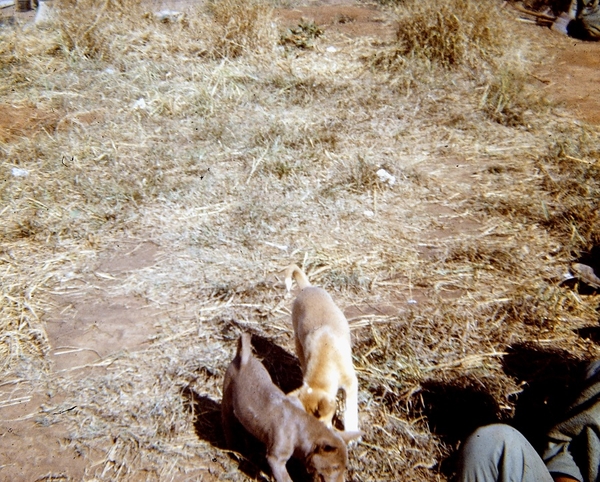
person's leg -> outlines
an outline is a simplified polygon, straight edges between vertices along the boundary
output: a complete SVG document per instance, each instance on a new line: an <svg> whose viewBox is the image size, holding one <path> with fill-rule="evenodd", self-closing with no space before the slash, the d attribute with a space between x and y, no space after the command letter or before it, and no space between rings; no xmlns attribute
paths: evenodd
<svg viewBox="0 0 600 482"><path fill-rule="evenodd" d="M457 482L552 482L552 478L540 456L522 434L512 427L502 424L495 424L479 428L467 439L460 454L458 471L456 478Z"/></svg>

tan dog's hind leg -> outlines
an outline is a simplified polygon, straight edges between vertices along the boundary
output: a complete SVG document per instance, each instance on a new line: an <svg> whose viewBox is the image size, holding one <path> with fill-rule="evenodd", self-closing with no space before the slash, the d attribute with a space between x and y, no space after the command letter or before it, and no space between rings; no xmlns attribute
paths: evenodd
<svg viewBox="0 0 600 482"><path fill-rule="evenodd" d="M304 351L301 343L297 336L294 337L295 340L295 344L296 352L298 359L299 360L302 372L304 375L306 368L306 362L304 354Z"/></svg>
<svg viewBox="0 0 600 482"><path fill-rule="evenodd" d="M359 430L358 425L358 382L356 376L354 376L349 378L344 387L346 403L344 414L344 430L354 432Z"/></svg>

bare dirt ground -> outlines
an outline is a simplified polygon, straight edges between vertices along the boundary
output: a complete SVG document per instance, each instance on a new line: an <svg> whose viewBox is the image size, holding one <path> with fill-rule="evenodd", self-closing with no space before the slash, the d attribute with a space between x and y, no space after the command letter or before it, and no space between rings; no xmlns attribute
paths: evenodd
<svg viewBox="0 0 600 482"><path fill-rule="evenodd" d="M551 98L564 104L567 109L576 117L596 125L600 124L600 83L597 78L597 73L600 66L600 47L598 43L580 41L566 37L546 29L541 29L540 33L546 40L545 48L550 59L554 56L554 60L539 66L538 76L546 83L545 89Z"/></svg>
<svg viewBox="0 0 600 482"><path fill-rule="evenodd" d="M52 349L51 356L54 371L70 371L78 377L87 377L97 371L108 370L111 366L94 363L122 350L135 350L143 346L160 328L155 322L158 309L147 305L141 297L111 296L111 286L159 262L164 254L159 247L141 238L125 240L103 255L103 259L87 273L74 273L67 290L56 293L54 311L46 314L46 326ZM45 426L40 421L44 414L56 415L74 409L52 392L29 393L27 388L0 383L1 399L14 401L8 405L0 406L0 479L9 481L84 480L84 468L95 464L94 453L80 453L75 448L62 445L66 430L59 422ZM554 100L564 105L564 114L600 126L600 83L597 78L600 67L600 44L577 41L543 28L532 25L530 29L546 59L531 76L531 82L538 85ZM394 26L384 18L376 7L355 2L312 2L310 6L277 10L277 16L284 25L293 26L302 19L310 19L326 30L332 30L349 37L379 37L384 40L394 37ZM56 124L58 116L52 113L36 113L20 110L2 110L0 114L0 137L7 142L13 136L20 136L29 131ZM444 228L445 234L450 230L465 230L465 225L473 221L449 217L450 221ZM188 474L185 480L210 480L210 466L204 466L195 474ZM365 312L359 307L345 306L348 317ZM162 1L162 7L181 6ZM12 14L8 8L1 13L6 16ZM471 175L457 173L463 180ZM137 480L145 480L142 472ZM411 293L411 297L418 297L418 293ZM466 226L474 230L478 226Z"/></svg>

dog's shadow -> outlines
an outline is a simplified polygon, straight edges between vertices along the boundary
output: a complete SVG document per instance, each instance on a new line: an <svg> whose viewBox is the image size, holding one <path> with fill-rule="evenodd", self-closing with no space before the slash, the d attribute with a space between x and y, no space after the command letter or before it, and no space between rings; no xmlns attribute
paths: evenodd
<svg viewBox="0 0 600 482"><path fill-rule="evenodd" d="M252 343L254 350L256 356L263 364L269 373L275 385L279 387L284 393L289 393L302 385L302 372L297 358L275 344L269 339L259 335L252 334Z"/></svg>
<svg viewBox="0 0 600 482"><path fill-rule="evenodd" d="M229 450L225 440L221 418L221 404L207 396L199 394L188 386L182 390L182 395L187 405L194 415L194 426L196 434L200 439L206 441L216 448L229 452L231 458L238 462L240 470L253 480L265 480L263 473L270 473L270 469L266 460L266 453L264 445L255 439L242 428L236 436L245 441L243 450L238 454ZM267 338L252 334L252 344L256 355L263 363L276 385L286 393L299 387L302 383L302 375L297 358L290 354ZM287 463L288 472L294 482L307 482L311 479L300 461L293 458Z"/></svg>

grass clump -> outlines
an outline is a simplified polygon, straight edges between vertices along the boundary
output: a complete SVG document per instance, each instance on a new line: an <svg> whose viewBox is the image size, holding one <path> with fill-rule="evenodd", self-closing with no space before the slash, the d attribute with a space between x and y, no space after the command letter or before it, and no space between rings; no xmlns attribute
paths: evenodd
<svg viewBox="0 0 600 482"><path fill-rule="evenodd" d="M111 62L118 60L125 62L127 55L142 53L146 58L162 54L165 47L173 55L185 50L192 55L219 59L237 57L243 54L271 48L276 42L271 26L272 8L268 3L260 0L243 1L239 0L213 0L207 3L206 11L192 10L175 23L162 22L159 17L147 11L149 7L140 0L126 0L122 2L110 0L104 2L61 0L57 6L56 25L62 49L66 52L86 58ZM181 34L187 39L184 43L178 43Z"/></svg>
<svg viewBox="0 0 600 482"><path fill-rule="evenodd" d="M20 369L25 365L31 365L39 370L48 368L46 358L49 348L46 332L37 314L37 300L31 296L33 289L28 292L23 292L16 281L20 272L10 277L13 283L9 285L9 276L5 276L0 291L0 371L7 379L12 371ZM10 266L17 264L8 260L0 260L0 269L7 271Z"/></svg>
<svg viewBox="0 0 600 482"><path fill-rule="evenodd" d="M355 194L362 194L371 192L376 189L381 188L390 187L391 185L380 178L377 173L381 168L381 166L359 154L355 160L342 161L337 175L334 181L325 188L323 192L326 196L337 192L341 190L346 190Z"/></svg>
<svg viewBox="0 0 600 482"><path fill-rule="evenodd" d="M275 43L274 33L271 26L272 8L267 2L259 0L213 0L208 3L208 10L211 15L215 25L212 34L212 56L219 58L234 58L248 52L264 50L269 50Z"/></svg>
<svg viewBox="0 0 600 482"><path fill-rule="evenodd" d="M66 52L87 58L109 61L121 57L140 43L149 40L141 38L134 39L133 33L140 30L140 23L144 21L141 0L107 0L103 2L96 2L92 0L61 0L56 6L55 27L59 35L61 47Z"/></svg>
<svg viewBox="0 0 600 482"><path fill-rule="evenodd" d="M367 192L375 188L380 181L376 173L379 167L372 162L359 155L357 158L356 162L348 163L344 182L351 191L359 193L363 192Z"/></svg>
<svg viewBox="0 0 600 482"><path fill-rule="evenodd" d="M468 0L451 0L441 3L423 2L416 0L408 0L399 4L396 35L398 51L404 56L422 58L449 68L467 65L472 66L481 60L489 62L501 55L508 44L503 18L495 2Z"/></svg>
<svg viewBox="0 0 600 482"><path fill-rule="evenodd" d="M371 281L363 275L360 269L356 269L349 271L343 271L334 269L327 272L327 273L323 278L323 282L326 287L335 289L336 290L348 290L358 292L368 290Z"/></svg>
<svg viewBox="0 0 600 482"><path fill-rule="evenodd" d="M527 125L526 112L543 105L542 99L534 97L526 87L527 79L524 63L515 40L518 36L512 27L513 36L505 33L511 30L508 17L499 9L499 2L492 0L480 2L473 0L452 0L440 4L408 0L399 4L396 10L397 25L395 43L368 56L367 62L372 69L390 74L390 83L408 95L427 86L427 90L444 89L447 82L457 82L457 75L465 85L465 96L471 95L486 116L503 125L510 126ZM481 91L485 92L476 99L473 93Z"/></svg>
<svg viewBox="0 0 600 482"><path fill-rule="evenodd" d="M503 125L510 126L516 126L525 124L525 114L533 101L532 96L527 96L524 92L527 87L524 73L513 70L501 70L490 82L487 86L481 102L482 110L493 120Z"/></svg>
<svg viewBox="0 0 600 482"><path fill-rule="evenodd" d="M303 19L296 27L288 28L280 37L280 44L287 47L293 47L303 49L312 48L315 39L321 36L324 32L321 28L312 21L310 21Z"/></svg>
<svg viewBox="0 0 600 482"><path fill-rule="evenodd" d="M565 240L565 244L572 247L576 252L588 250L600 243L600 167L597 162L600 157L598 134L586 126L574 127L558 132L550 144L547 153L539 158L536 163L542 174L541 186L547 193L546 206L542 223L546 228L556 232Z"/></svg>

